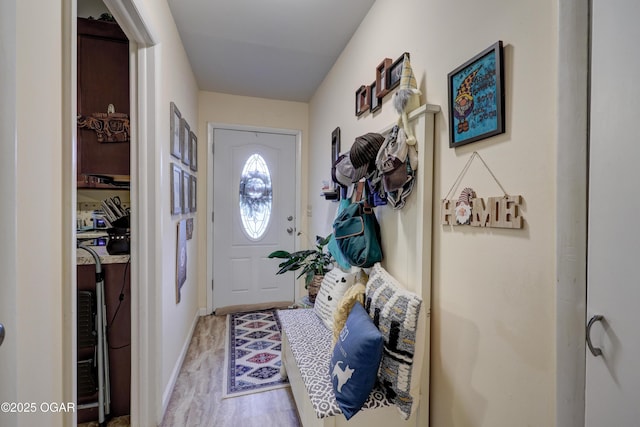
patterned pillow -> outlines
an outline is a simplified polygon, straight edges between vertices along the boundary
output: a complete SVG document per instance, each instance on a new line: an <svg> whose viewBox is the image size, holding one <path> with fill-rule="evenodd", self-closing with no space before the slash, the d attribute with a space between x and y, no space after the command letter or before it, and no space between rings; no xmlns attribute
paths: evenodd
<svg viewBox="0 0 640 427"><path fill-rule="evenodd" d="M359 302L364 305L364 301L365 285L361 283L357 283L348 289L338 304L333 317L333 340L332 344L335 344L341 331L344 326L349 315L356 302Z"/></svg>
<svg viewBox="0 0 640 427"><path fill-rule="evenodd" d="M378 263L373 268L366 286L365 299L365 308L384 337L384 351L378 375L378 379L390 400L397 406L404 418L408 419L411 414L414 397L411 393L412 379L412 371L415 353L420 350L416 345L416 331L418 327L418 319L422 302L421 298L413 293L401 288L397 281ZM420 372L417 372L416 381L419 381Z"/></svg>
<svg viewBox="0 0 640 427"><path fill-rule="evenodd" d="M345 272L338 268L335 268L325 274L319 291L314 304L314 310L329 330L333 330L333 320L334 312L346 291L355 283L356 273Z"/></svg>
<svg viewBox="0 0 640 427"><path fill-rule="evenodd" d="M356 414L367 400L375 384L382 354L383 338L360 303L356 303L349 314L346 323L334 348L330 364L330 374L336 400L344 416L348 420Z"/></svg>

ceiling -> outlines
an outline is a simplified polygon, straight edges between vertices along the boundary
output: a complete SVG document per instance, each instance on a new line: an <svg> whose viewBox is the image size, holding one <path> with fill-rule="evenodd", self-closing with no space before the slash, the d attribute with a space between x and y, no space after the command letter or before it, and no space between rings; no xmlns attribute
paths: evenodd
<svg viewBox="0 0 640 427"><path fill-rule="evenodd" d="M308 102L332 66L373 4L375 0L168 0L168 2L200 90L247 96L302 102Z"/></svg>

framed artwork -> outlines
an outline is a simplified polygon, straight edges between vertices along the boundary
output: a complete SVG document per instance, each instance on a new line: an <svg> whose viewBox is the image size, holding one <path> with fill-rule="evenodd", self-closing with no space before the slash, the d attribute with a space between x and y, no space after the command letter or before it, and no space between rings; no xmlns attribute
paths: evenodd
<svg viewBox="0 0 640 427"><path fill-rule="evenodd" d="M183 164L189 165L189 145L190 127L186 120L182 118L180 123L181 133L180 137L181 141L181 159Z"/></svg>
<svg viewBox="0 0 640 427"><path fill-rule="evenodd" d="M487 138L505 132L504 107L504 81L503 48L502 41L498 41L493 45L458 67L448 74L449 130L449 147L453 148Z"/></svg>
<svg viewBox="0 0 640 427"><path fill-rule="evenodd" d="M176 304L180 302L181 289L186 280L187 274L187 265L186 224L186 220L180 220L177 225L176 261Z"/></svg>
<svg viewBox="0 0 640 427"><path fill-rule="evenodd" d="M191 175L190 177L190 181L189 202L190 212L196 212L197 208L197 180L195 176Z"/></svg>
<svg viewBox="0 0 640 427"><path fill-rule="evenodd" d="M182 171L182 213L190 213L190 192L191 188L190 179L190 175L187 171Z"/></svg>
<svg viewBox="0 0 640 427"><path fill-rule="evenodd" d="M410 53L404 53L391 64L387 70L388 74L386 78L386 93L387 93L399 85L401 79L403 67L404 56Z"/></svg>
<svg viewBox="0 0 640 427"><path fill-rule="evenodd" d="M193 236L194 222L194 218L187 218L186 221L186 238L187 240L191 240Z"/></svg>
<svg viewBox="0 0 640 427"><path fill-rule="evenodd" d="M379 88L377 81L374 81L370 86L370 112L372 113L378 110L382 107L382 99L378 93L378 86Z"/></svg>
<svg viewBox="0 0 640 427"><path fill-rule="evenodd" d="M370 90L370 86L366 85L362 85L356 92L355 99L356 106L355 111L356 116L359 116L370 109L370 96L371 92Z"/></svg>
<svg viewBox="0 0 640 427"><path fill-rule="evenodd" d="M182 211L182 171L179 165L171 162L171 214L174 215L180 214Z"/></svg>
<svg viewBox="0 0 640 427"><path fill-rule="evenodd" d="M375 85L377 89L377 96L382 99L389 91L386 86L386 80L389 69L392 63L392 58L386 58L376 67L376 76ZM373 93L372 98L373 100Z"/></svg>
<svg viewBox="0 0 640 427"><path fill-rule="evenodd" d="M189 149L190 169L193 171L197 171L197 138L194 132L192 130L189 134Z"/></svg>
<svg viewBox="0 0 640 427"><path fill-rule="evenodd" d="M180 128L181 120L181 114L176 105L172 101L170 104L170 149L171 155L177 158L181 158L181 126Z"/></svg>

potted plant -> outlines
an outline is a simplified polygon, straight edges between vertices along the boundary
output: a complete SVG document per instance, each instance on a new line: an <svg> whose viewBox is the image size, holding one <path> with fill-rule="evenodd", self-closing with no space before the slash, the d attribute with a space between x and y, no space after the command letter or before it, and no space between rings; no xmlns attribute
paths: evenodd
<svg viewBox="0 0 640 427"><path fill-rule="evenodd" d="M330 239L331 234L323 238L318 237L315 245L315 249L309 249L297 251L292 253L282 250L275 251L269 254L267 258L274 258L285 260L279 264L279 269L275 274L282 274L289 271L296 271L302 269L296 278L305 277L305 289L307 289L309 294L309 302L314 303L325 273L332 269L333 265L333 259L330 253L324 251Z"/></svg>

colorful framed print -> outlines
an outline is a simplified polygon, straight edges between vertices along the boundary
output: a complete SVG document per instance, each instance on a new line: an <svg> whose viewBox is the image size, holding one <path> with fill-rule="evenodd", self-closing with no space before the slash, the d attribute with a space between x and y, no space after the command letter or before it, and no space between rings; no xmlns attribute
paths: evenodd
<svg viewBox="0 0 640 427"><path fill-rule="evenodd" d="M449 128L449 147L453 148L487 138L505 132L504 105L504 81L503 48L502 41L498 41L493 45L460 66L448 74Z"/></svg>

